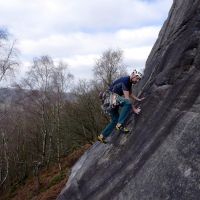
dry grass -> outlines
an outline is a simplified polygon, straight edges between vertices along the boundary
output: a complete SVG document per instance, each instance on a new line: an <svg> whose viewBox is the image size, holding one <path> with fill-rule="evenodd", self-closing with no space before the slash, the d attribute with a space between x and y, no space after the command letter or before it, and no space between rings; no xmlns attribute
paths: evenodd
<svg viewBox="0 0 200 200"><path fill-rule="evenodd" d="M30 178L26 181L25 185L19 187L15 192L8 194L3 197L0 197L1 200L11 200L9 199L16 200L52 200L56 199L56 198L61 191L65 185L68 179L70 169L75 163L82 155L82 154L92 145L88 144L75 151L68 156L62 159L62 171L59 171L58 165L51 166L48 170L42 170L40 173L40 178L41 184L38 191L36 178L34 177Z"/></svg>

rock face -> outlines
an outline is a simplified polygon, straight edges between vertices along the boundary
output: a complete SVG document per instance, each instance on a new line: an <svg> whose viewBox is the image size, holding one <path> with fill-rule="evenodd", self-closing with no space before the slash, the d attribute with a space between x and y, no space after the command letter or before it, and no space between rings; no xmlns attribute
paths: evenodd
<svg viewBox="0 0 200 200"><path fill-rule="evenodd" d="M143 110L139 117L131 116L129 123L129 127L134 127L131 135L126 135L114 136L112 144L105 145L97 142L88 150L74 166L69 180L65 187L58 197L58 200L149 200L200 200L200 0L174 0L171 10L147 61L143 80L139 86L139 90L147 97L141 106Z"/></svg>

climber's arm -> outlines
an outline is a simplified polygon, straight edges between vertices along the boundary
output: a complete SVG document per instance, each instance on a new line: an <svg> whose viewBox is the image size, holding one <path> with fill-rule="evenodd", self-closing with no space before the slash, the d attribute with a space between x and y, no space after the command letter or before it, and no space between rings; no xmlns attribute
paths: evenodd
<svg viewBox="0 0 200 200"><path fill-rule="evenodd" d="M130 95L130 98L137 101L141 101L145 99L144 97L142 98L140 98L136 97L132 92Z"/></svg>
<svg viewBox="0 0 200 200"><path fill-rule="evenodd" d="M136 99L134 98L133 98L131 93L128 91L123 91L125 99L130 99L130 96L132 99ZM134 113L139 114L141 110L140 108L136 108L133 103L132 105L132 109Z"/></svg>

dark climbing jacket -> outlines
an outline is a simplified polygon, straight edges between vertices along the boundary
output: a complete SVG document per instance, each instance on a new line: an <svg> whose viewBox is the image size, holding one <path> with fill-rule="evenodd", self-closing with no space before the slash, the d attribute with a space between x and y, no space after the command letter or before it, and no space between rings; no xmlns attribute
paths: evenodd
<svg viewBox="0 0 200 200"><path fill-rule="evenodd" d="M124 94L123 91L131 91L132 86L132 82L130 80L130 76L124 76L126 77L122 77L114 81L111 85L109 89L109 91L110 91L117 94L121 96Z"/></svg>

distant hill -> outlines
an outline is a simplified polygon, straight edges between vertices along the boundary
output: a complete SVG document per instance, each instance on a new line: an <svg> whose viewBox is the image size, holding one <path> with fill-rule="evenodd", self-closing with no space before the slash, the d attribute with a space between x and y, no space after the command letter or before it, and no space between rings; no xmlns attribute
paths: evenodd
<svg viewBox="0 0 200 200"><path fill-rule="evenodd" d="M18 89L8 88L0 88L0 104L10 104L19 100L20 97L21 99L21 92L19 95L19 91ZM24 93L25 95L25 92Z"/></svg>
<svg viewBox="0 0 200 200"><path fill-rule="evenodd" d="M0 105L5 105L3 104L10 105L16 103L20 101L26 97L26 95L30 94L30 92L34 92L29 90L25 90L14 88L0 88ZM75 101L75 99L76 99L74 94L70 93L65 93L65 99L68 101ZM40 91L35 91L38 92Z"/></svg>

